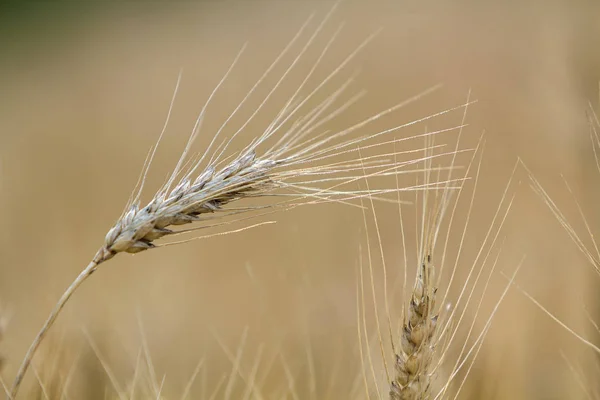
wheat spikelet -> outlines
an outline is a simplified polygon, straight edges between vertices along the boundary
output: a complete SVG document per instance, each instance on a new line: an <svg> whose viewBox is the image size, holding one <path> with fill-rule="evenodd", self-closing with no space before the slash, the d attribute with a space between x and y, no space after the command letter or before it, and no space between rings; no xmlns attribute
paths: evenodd
<svg viewBox="0 0 600 400"><path fill-rule="evenodd" d="M313 17L308 20L215 134L202 156L190 156L193 143L199 132L213 96L225 81L244 51L244 46L210 96L199 114L191 134L179 160L166 182L145 206L141 205L141 197L148 172L167 125L181 79L180 73L164 127L155 146L150 150L139 179L122 214L106 235L104 242L88 265L65 291L31 345L17 374L9 394L9 399L16 396L23 378L39 345L66 303L79 286L103 263L119 253L137 253L159 246L158 239L213 226L206 223L216 218L233 216L237 222L248 218L239 215L265 210L288 209L299 205L332 202L348 203L355 199L365 197L376 198L401 190L422 190L441 185L448 186L448 182L429 182L411 187L388 189L356 190L352 184L366 176L392 176L413 171L421 160L432 156L414 156L420 148L386 154L381 152L371 156L361 157L358 149L371 149L459 128L453 127L439 131L400 139L381 140L383 136L463 107L454 107L410 122L351 138L353 133L431 92L433 88L336 132L318 131L324 125L354 104L363 94L343 98L353 79L348 79L332 91L327 85L373 37L368 38L343 60L326 78L304 95L308 81L334 41L339 31L329 40L305 78L269 125L244 148L227 156L226 151L277 89L309 47L313 44L333 11L335 6L313 32L300 51L249 119L228 139L217 145L221 132L272 69L299 39ZM282 200L265 204L241 205L243 199L269 198L278 197ZM317 98L317 94L327 90L327 96L314 107L306 110L308 104ZM205 222L192 229L176 230L176 227L195 222ZM343 157L355 154L360 156L348 160ZM405 155L408 160L396 161L400 155ZM440 157L450 153L436 154ZM220 225L230 222L216 222Z"/></svg>

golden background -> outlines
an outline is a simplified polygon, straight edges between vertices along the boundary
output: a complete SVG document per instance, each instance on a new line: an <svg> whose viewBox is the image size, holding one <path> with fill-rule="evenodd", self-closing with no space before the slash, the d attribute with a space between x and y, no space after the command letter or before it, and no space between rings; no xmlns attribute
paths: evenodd
<svg viewBox="0 0 600 400"><path fill-rule="evenodd" d="M200 148L311 14L317 14L313 26L330 10L331 2L234 1L186 3L107 3L86 6L62 5L5 10L1 29L0 98L0 299L11 319L0 347L6 361L2 375L9 382L32 339L60 294L92 257L127 200L147 152L160 132L179 70L183 68L183 80L167 136L159 150L147 188L147 199L177 160L198 111L245 41L249 46L211 108L196 148ZM246 328L249 335L241 365L247 375L262 345L265 387L285 386L282 357L296 379L300 398L344 398L362 369L357 351L356 273L365 236L361 211L337 204L298 208L275 217L277 224L225 237L217 237L130 256L125 254L102 266L68 304L44 351L50 352L58 346L81 359L71 390L73 398L105 399L104 386L111 385L81 330L90 335L125 388L132 375L143 331L159 381L166 375L163 394L176 399L199 360L205 357L206 381L199 378L193 387L194 399L211 390L232 367L218 340L234 352ZM592 230L597 231L598 184L586 116L588 102L597 107L600 72L600 6L594 2L347 1L336 11L315 46L322 46L343 21L345 25L321 72L322 78L367 36L381 27L383 31L350 63L349 72L359 70L355 87L369 90L359 109L365 117L442 82L445 87L388 118L380 129L463 103L470 89L477 103L469 107L464 139L471 147L485 129L486 144L475 209L464 250L469 261L488 226L517 157L523 159L586 238L575 204L560 176L564 175L586 211ZM513 288L499 310L461 398L536 399L587 399L565 359L589 373L588 391L598 390L593 354ZM598 279L537 195L530 190L525 174L517 174L516 200L502 234L503 254L498 269L509 275L526 255L516 282L565 321L596 340L585 313L598 321ZM397 208L382 206L378 211L388 270L402 270ZM497 272L486 300L488 313L508 281ZM459 110L440 126L460 124ZM397 135L422 134L421 126L400 131ZM281 97L268 106L273 113L286 98ZM336 120L340 129L350 124L344 115ZM243 383L234 388L234 398L241 398ZM35 359L40 371L45 363L43 353ZM436 140L452 142L455 131ZM305 61L298 69L307 71L311 62ZM244 141L257 135L249 128ZM55 369L68 370L70 360Z"/></svg>

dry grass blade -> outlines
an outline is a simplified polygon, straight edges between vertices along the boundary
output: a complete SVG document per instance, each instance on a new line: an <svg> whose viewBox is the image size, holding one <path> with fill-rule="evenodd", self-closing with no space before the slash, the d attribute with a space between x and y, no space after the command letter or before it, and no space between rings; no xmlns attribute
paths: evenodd
<svg viewBox="0 0 600 400"><path fill-rule="evenodd" d="M2 309L0 309L0 343L1 343L5 335L8 322L8 319ZM2 371L3 363L4 363L4 359L0 353L0 372Z"/></svg>
<svg viewBox="0 0 600 400"><path fill-rule="evenodd" d="M142 191L157 148L166 130L166 123L155 146L150 150L138 182L122 214L106 235L104 242L92 260L62 295L27 352L10 391L10 398L14 398L37 349L64 306L75 291L102 263L121 253L137 253L159 246L158 239L203 228L202 222L227 216L242 219L238 215L266 209L288 209L299 205L327 202L349 203L361 197L379 198L394 191L387 189L354 190L356 182L364 177L366 169L370 178L412 172L421 161L434 155L414 159L413 150L379 154L362 157L359 148L376 149L391 143L382 139L386 135L465 107L461 105L383 130L364 133L364 128L436 89L435 87L336 132L315 132L333 118L353 105L360 96L350 96L350 100L343 101L352 78L333 89L329 87L354 57L373 37L368 38L353 51L324 79L312 89L305 88L339 32L334 35L324 48L312 68L266 129L238 151L226 156L226 150L234 144L233 140L263 108L315 41L328 19L329 14L315 29L276 83L245 123L227 140L221 140L220 134L271 70L300 39L312 20L308 20L223 124L201 156L191 156L193 143L199 133L212 99L242 56L242 49L212 93L199 114L181 157L165 183L144 206L141 202ZM422 190L449 185L450 180L441 182L428 181L424 184L394 190ZM426 287L415 299L420 311L431 294ZM279 197L278 202L246 204L242 200ZM436 134L432 132L391 141L404 144L413 139ZM199 222L198 228L177 231L178 226ZM168 122L179 85L178 80L167 118ZM427 266L423 273L424 285L429 284ZM454 154L450 151L438 153L435 158ZM352 160L344 160L345 156L354 156ZM458 129L463 125L439 131ZM401 155L409 159L398 160Z"/></svg>
<svg viewBox="0 0 600 400"><path fill-rule="evenodd" d="M573 225L531 170L525 166L529 174L531 188L536 192L575 245L595 273L600 277L600 246L596 239L592 228L581 204L577 198L568 182L563 178L565 186L572 199L583 226L583 234ZM564 321L525 289L515 284L525 297L562 328L594 353L600 356L600 343L594 341ZM600 174L600 159L599 155L600 143L600 119L590 103L588 115L589 130L591 146L597 171ZM590 395L582 381L587 378L579 372L575 372L572 363L563 355L566 365L572 372L588 398L599 398L598 395ZM587 318L594 333L600 333L597 322L595 322L588 313ZM597 382L597 375L589 380Z"/></svg>
<svg viewBox="0 0 600 400"><path fill-rule="evenodd" d="M9 319L8 315L4 309L0 308L0 344L2 344L3 339L5 335ZM2 377L2 372L5 362L5 358L0 351L0 383L2 386L4 392L8 393L8 389L6 386Z"/></svg>

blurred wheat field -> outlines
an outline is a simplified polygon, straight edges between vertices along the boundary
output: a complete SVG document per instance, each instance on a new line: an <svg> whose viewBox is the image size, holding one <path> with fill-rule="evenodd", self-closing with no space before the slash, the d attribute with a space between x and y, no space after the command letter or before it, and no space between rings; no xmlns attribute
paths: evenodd
<svg viewBox="0 0 600 400"><path fill-rule="evenodd" d="M179 69L184 68L184 77L167 136L159 152L147 186L157 188L177 160L197 112L241 46L248 41L248 49L215 102L196 146L201 148L281 50L312 11L322 16L332 4L321 2L232 1L171 4L118 3L81 6L70 4L7 8L0 14L0 88L0 216L5 223L1 234L0 299L12 316L0 346L4 361L2 376L10 383L27 348L57 298L87 262L122 209L150 147L160 131ZM355 208L329 204L291 210L276 216L277 224L246 232L118 258L105 266L77 292L36 360L41 372L44 355L56 362L55 371L66 376L75 357L79 360L69 390L73 398L104 399L112 384L82 329L88 334L124 388L133 375L141 343L146 342L159 383L166 376L161 393L166 398L178 398L200 360L205 360L189 398L207 398L223 378L227 384L240 342L245 343L239 369L247 377L260 353L258 376L265 388L279 388L291 373L301 398L346 398L362 367L357 349L356 272L365 238L362 213ZM587 210L592 229L598 227L595 207L598 197L585 110L589 101L597 105L600 76L600 6L592 2L509 2L497 4L457 2L427 3L345 1L329 22L324 42L343 21L345 26L324 65L332 67L376 29L384 29L352 62L350 70L358 70L355 86L369 91L358 114L336 118L334 129L339 129L441 82L445 87L382 121L374 129L409 121L465 102L469 89L478 102L468 108L464 147L475 146L484 129L486 144L475 206L464 249L465 259L475 256L517 157L522 158L570 215L578 215L559 175L564 175ZM497 313L461 398L528 399L587 399L561 353L583 370L596 368L593 356L517 291L512 289ZM509 275L526 254L517 282L563 320L585 332L588 327L585 311L599 319L597 283L581 255L523 180L504 229L500 270ZM397 207L384 205L377 208L386 263L396 277L403 270ZM399 133L403 135L459 125L460 112ZM484 306L489 312L507 281L496 273ZM263 117L242 134L247 142L270 120ZM231 389L231 398L243 398L245 388L240 382ZM417 249L415 235L409 235L407 247ZM435 140L452 143L454 132ZM287 99L272 102L272 113ZM408 205L403 210L409 217L415 211ZM410 277L414 277L414 266L406 266ZM299 69L311 68L308 60Z"/></svg>

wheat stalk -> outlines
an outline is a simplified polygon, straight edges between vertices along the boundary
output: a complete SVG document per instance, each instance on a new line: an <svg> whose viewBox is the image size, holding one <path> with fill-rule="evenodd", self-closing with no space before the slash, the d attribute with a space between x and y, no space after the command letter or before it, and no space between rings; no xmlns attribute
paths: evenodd
<svg viewBox="0 0 600 400"><path fill-rule="evenodd" d="M364 93L338 104L353 79L348 79L334 90L329 89L327 96L314 108L305 110L307 104L326 89L327 85L372 38L368 38L360 45L322 81L306 95L301 95L307 83L339 32L335 33L324 48L309 73L266 129L240 151L225 157L226 151L238 135L262 108L313 42L333 11L334 7L313 33L299 53L253 114L231 137L220 145L216 145L220 133L271 70L289 50L305 30L312 18L307 21L216 133L201 157L189 157L192 145L199 132L213 96L223 83L244 51L245 45L204 105L200 113L180 159L166 182L145 206L141 205L142 190L156 151L167 126L181 78L180 74L165 124L156 144L150 151L139 179L123 213L106 235L104 242L87 266L63 293L25 355L9 393L9 399L15 397L36 351L68 300L82 283L102 264L120 253L137 253L160 246L159 239L215 225L203 225L192 229L176 230L178 226L229 216L242 220L240 214L269 209L287 209L300 205L327 202L347 202L364 196L377 197L400 189L385 189L362 191L346 189L350 185L366 176L390 176L408 172L424 158L412 154L421 149L343 160L344 155L357 154L358 148L368 149L409 140L423 135L368 143L372 140L463 107L463 105L380 131L349 139L349 135L431 92L433 88L335 133L321 132L314 135L315 131L353 105ZM284 200L266 205L230 207L243 199L278 196ZM421 190L447 182L437 182L403 188L402 190ZM399 162L395 158L402 154L410 156L407 161ZM453 127L442 131L460 128Z"/></svg>

